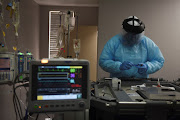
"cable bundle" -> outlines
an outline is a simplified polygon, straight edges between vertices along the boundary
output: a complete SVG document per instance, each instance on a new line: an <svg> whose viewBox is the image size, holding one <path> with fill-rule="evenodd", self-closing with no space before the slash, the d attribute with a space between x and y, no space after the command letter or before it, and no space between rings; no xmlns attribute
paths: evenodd
<svg viewBox="0 0 180 120"><path fill-rule="evenodd" d="M23 81L19 81L19 77L24 74L29 74L29 72L25 71L21 73L17 75L13 83L13 103L16 116L16 120L18 120L18 118L21 120L26 120L27 118L27 108L25 108L26 110L25 117L24 117L22 109L20 102L20 100L17 95L16 90L18 88L24 86L25 90L26 89L27 92L27 89L25 87L28 87L29 83L27 78L29 77L24 78ZM19 83L23 83L21 85L17 85L17 86L15 85Z"/></svg>

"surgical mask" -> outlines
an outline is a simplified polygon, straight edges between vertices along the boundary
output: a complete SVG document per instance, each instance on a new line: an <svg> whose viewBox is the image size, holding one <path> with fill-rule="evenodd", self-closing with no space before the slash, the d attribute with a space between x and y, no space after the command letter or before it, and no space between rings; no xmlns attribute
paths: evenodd
<svg viewBox="0 0 180 120"><path fill-rule="evenodd" d="M137 44L140 43L141 39L144 34L144 32L143 32L139 34L127 33L127 32L123 34L123 43L128 46L132 46Z"/></svg>

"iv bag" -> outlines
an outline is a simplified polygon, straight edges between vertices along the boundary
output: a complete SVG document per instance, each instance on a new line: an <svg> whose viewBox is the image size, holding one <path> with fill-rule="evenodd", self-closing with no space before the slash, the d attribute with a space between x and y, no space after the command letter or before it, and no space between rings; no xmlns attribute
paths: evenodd
<svg viewBox="0 0 180 120"><path fill-rule="evenodd" d="M63 40L63 36L64 32L63 31L63 27L61 25L58 29L57 34L56 43L57 43L56 47L59 48L63 48L64 46Z"/></svg>

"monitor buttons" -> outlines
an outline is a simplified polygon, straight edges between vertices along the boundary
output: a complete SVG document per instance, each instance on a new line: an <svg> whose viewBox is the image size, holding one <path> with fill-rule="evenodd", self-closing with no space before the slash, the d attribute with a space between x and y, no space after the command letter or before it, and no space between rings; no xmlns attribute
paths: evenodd
<svg viewBox="0 0 180 120"><path fill-rule="evenodd" d="M54 106L57 107L59 107L59 105Z"/></svg>
<svg viewBox="0 0 180 120"><path fill-rule="evenodd" d="M70 104L66 104L66 107L70 107Z"/></svg>
<svg viewBox="0 0 180 120"><path fill-rule="evenodd" d="M54 107L54 105L50 105L50 107Z"/></svg>
<svg viewBox="0 0 180 120"><path fill-rule="evenodd" d="M46 105L43 107L47 108L50 106Z"/></svg>

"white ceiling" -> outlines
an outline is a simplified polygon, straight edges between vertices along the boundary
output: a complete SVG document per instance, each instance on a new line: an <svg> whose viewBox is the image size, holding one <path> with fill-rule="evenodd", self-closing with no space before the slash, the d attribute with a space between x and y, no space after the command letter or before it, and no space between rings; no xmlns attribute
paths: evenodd
<svg viewBox="0 0 180 120"><path fill-rule="evenodd" d="M41 5L45 5L60 6L98 6L98 4L99 0L34 0L37 4Z"/></svg>

